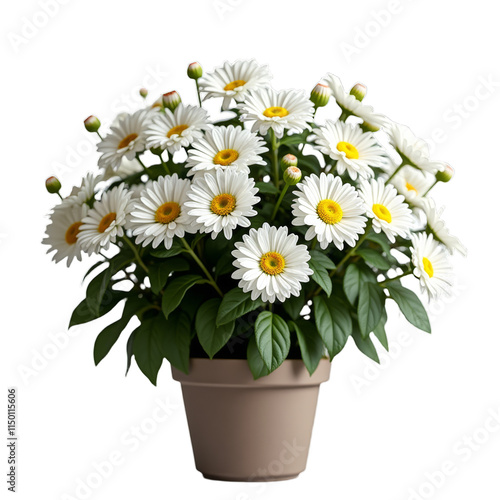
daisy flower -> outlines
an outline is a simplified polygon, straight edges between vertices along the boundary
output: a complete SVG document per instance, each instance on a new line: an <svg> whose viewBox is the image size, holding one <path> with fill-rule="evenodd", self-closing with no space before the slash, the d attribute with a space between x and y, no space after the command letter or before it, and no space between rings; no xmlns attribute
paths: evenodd
<svg viewBox="0 0 500 500"><path fill-rule="evenodd" d="M203 138L195 141L188 154L187 167L190 168L189 175L193 175L195 172L208 171L230 168L249 173L249 165L265 165L265 163L259 155L269 150L265 146L265 142L256 134L237 126L231 125L227 127L223 126L214 128L206 132Z"/></svg>
<svg viewBox="0 0 500 500"><path fill-rule="evenodd" d="M296 226L310 226L304 238L310 240L316 237L322 249L326 249L329 244L333 241L336 247L341 251L344 247L344 243L354 246L359 234L363 233L366 220L364 216L365 210L363 203L354 187L348 184L342 184L341 179L330 174L321 173L320 177L314 174L307 177L297 185L298 190L292 193L297 197L292 205L292 212L295 217L291 223Z"/></svg>
<svg viewBox="0 0 500 500"><path fill-rule="evenodd" d="M324 79L327 84L331 89L332 95L342 111L360 117L370 130L375 131L386 126L388 121L385 116L374 112L371 106L363 104L353 95L345 91L340 79L336 76L330 73Z"/></svg>
<svg viewBox="0 0 500 500"><path fill-rule="evenodd" d="M311 129L307 122L313 121L314 106L312 102L306 97L305 93L297 90L287 90L277 91L269 88L254 91L249 94L243 103L239 105L242 112L241 119L244 121L254 121L252 132L258 132L264 136L271 127L274 131L277 138L282 138L285 129L289 129L300 134L306 128Z"/></svg>
<svg viewBox="0 0 500 500"><path fill-rule="evenodd" d="M248 61L237 61L234 63L225 62L223 67L215 69L213 73L209 73L205 75L198 80L200 91L205 93L204 100L214 97L223 97L222 109L228 110L233 99L237 102L242 102L249 91L258 89L268 87L271 77L267 66L258 65L253 59Z"/></svg>
<svg viewBox="0 0 500 500"><path fill-rule="evenodd" d="M233 170L218 170L213 173L206 173L195 180L188 192L189 200L184 205L189 208L188 214L196 218L196 222L203 226L203 232L211 233L213 240L222 230L226 239L231 239L233 231L237 226L250 227L250 222L248 218L258 214L252 207L261 199L255 195L258 191L253 180L246 173Z"/></svg>
<svg viewBox="0 0 500 500"><path fill-rule="evenodd" d="M398 192L404 196L405 200L414 205L420 205L423 196L428 190L432 183L427 174L410 166L405 166L400 170L398 171L390 181L396 188Z"/></svg>
<svg viewBox="0 0 500 500"><path fill-rule="evenodd" d="M388 130L389 138L390 142L402 160L402 164L409 164L421 170L435 175L437 171L444 170L444 165L442 162L432 161L429 158L429 149L427 143L413 134L409 127L393 122Z"/></svg>
<svg viewBox="0 0 500 500"><path fill-rule="evenodd" d="M437 209L435 201L431 198L424 198L420 206L425 214L427 221L427 226L436 240L442 243L452 255L456 250L465 257L467 254L467 250L460 240L455 236L450 233L444 221L441 216L444 210L444 207Z"/></svg>
<svg viewBox="0 0 500 500"><path fill-rule="evenodd" d="M57 263L66 258L68 268L75 258L80 262L82 249L78 240L78 236L82 223L83 218L87 215L88 210L88 206L84 204L79 205L67 200L63 200L61 204L57 205L50 216L51 222L47 227L46 232L47 237L42 240L42 243L50 246L47 253L55 252L52 259Z"/></svg>
<svg viewBox="0 0 500 500"><path fill-rule="evenodd" d="M452 269L445 251L443 247L433 239L433 234L418 233L412 235L412 247L410 248L412 256L412 262L414 266L414 275L419 278L422 292L427 291L429 299L435 298L442 294L447 295L451 293L454 280Z"/></svg>
<svg viewBox="0 0 500 500"><path fill-rule="evenodd" d="M172 154L181 148L189 146L194 140L202 138L202 130L209 128L207 111L199 107L190 105L184 105L181 103L176 107L174 112L166 108L164 113L158 113L153 115L146 131L146 142L148 148L157 148L166 149Z"/></svg>
<svg viewBox="0 0 500 500"><path fill-rule="evenodd" d="M196 228L193 224L193 219L187 215L184 204L188 199L187 195L190 185L190 180L180 179L176 173L171 176L160 177L141 192L140 201L136 201L131 216L129 226L132 230L132 234L137 237L136 244L148 245L152 243L153 248L157 248L162 242L166 249L170 249L175 236L183 238L186 232L191 233L196 232Z"/></svg>
<svg viewBox="0 0 500 500"><path fill-rule="evenodd" d="M368 178L374 175L372 167L385 168L387 163L384 150L377 144L372 134L363 132L359 126L354 126L340 121L334 122L331 120L327 120L324 126L320 127L314 131L312 136L320 151L325 155L329 155L331 159L337 161L336 169L341 176L346 170L353 181L359 176L362 178Z"/></svg>
<svg viewBox="0 0 500 500"><path fill-rule="evenodd" d="M116 238L124 236L124 225L126 224L128 216L132 207L130 200L132 196L123 183L109 191L104 192L100 200L95 202L92 209L89 210L87 216L83 218L78 236L78 240L84 250L90 254L97 253L101 248L108 249L110 244L116 242Z"/></svg>
<svg viewBox="0 0 500 500"><path fill-rule="evenodd" d="M114 170L118 169L124 156L130 160L145 149L145 130L151 115L149 110L141 109L132 114L124 113L111 127L111 132L103 138L103 140L97 144L97 150L102 153L98 161L98 165L105 169L110 168Z"/></svg>
<svg viewBox="0 0 500 500"><path fill-rule="evenodd" d="M86 204L90 204L95 197L96 187L102 180L104 180L102 175L95 175L89 172L82 180L80 187L74 186L69 196L64 200L68 203L72 203L78 205Z"/></svg>
<svg viewBox="0 0 500 500"><path fill-rule="evenodd" d="M370 181L364 180L360 182L360 193L365 205L366 213L372 220L373 228L375 232L380 233L382 230L386 235L391 243L395 243L395 236L398 235L407 238L412 222L412 213L408 206L404 201L404 196L399 194L394 186L390 185L385 185L382 179L375 180Z"/></svg>
<svg viewBox="0 0 500 500"><path fill-rule="evenodd" d="M246 293L250 292L253 301L260 297L263 301L272 303L277 299L282 302L292 295L299 296L302 282L309 282L309 276L314 273L306 263L311 259L306 245L297 245L298 236L294 234L288 234L288 227L272 227L266 222L257 230L252 228L248 235L243 235L243 241L235 244L236 250L231 251L236 260L232 264L239 269L232 273L232 278L240 280L238 285Z"/></svg>

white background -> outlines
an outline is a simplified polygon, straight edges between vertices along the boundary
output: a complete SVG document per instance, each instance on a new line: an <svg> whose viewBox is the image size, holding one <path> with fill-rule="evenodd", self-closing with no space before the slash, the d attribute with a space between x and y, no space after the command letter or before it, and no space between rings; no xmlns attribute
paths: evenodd
<svg viewBox="0 0 500 500"><path fill-rule="evenodd" d="M2 143L0 218L2 370L2 413L6 407L6 386L19 387L19 456L18 499L84 498L76 486L90 479L92 487L86 498L111 498L302 499L306 497L379 500L499 498L500 424L492 425L491 413L500 420L497 244L499 167L498 144L500 86L498 18L490 0L466 2L422 0L291 1L239 0L169 2L145 0L139 2L47 0L44 15L43 0L8 2L2 16L2 66L0 122ZM207 72L226 60L252 57L271 66L275 88L311 88L327 71L339 75L347 88L359 80L369 86L366 102L433 143L434 158L446 160L457 170L454 181L435 190L451 229L469 247L468 259L455 258L458 284L453 300L432 306L433 335L416 332L393 309L388 329L394 351L393 360L385 355L382 369L365 358L350 344L333 363L331 380L322 386L307 470L296 480L266 485L207 481L195 470L179 387L165 363L154 388L135 366L125 379L125 335L97 369L92 365L93 340L110 318L75 329L70 337L66 329L72 308L84 297L80 282L90 260L70 268L52 263L40 243L47 223L46 214L56 200L44 191L44 178L56 173L63 182L64 195L88 169L96 169L97 155L90 146L95 139L83 130L82 119L94 113L107 125L117 111L132 111L138 104L137 88L147 86L153 97L176 88L186 102L195 102L194 84L185 75L187 64L198 59ZM95 475L95 465L111 457L122 457L105 479ZM158 401L170 401L171 415L165 420ZM131 437L134 428L143 426L142 441ZM451 475L434 474L450 461Z"/></svg>

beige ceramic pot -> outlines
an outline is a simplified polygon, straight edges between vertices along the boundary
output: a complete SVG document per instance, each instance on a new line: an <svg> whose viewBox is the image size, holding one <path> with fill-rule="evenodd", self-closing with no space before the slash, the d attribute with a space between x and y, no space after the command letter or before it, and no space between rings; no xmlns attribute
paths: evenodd
<svg viewBox="0 0 500 500"><path fill-rule="evenodd" d="M316 371L310 376L301 360L287 360L276 370L266 377L254 380L245 359L213 359L191 358L189 375L187 375L172 367L173 378L181 383L185 407L197 469L207 478L228 481L274 481L294 478L305 469L314 419L320 382L328 381L331 364L327 359L322 359Z"/></svg>

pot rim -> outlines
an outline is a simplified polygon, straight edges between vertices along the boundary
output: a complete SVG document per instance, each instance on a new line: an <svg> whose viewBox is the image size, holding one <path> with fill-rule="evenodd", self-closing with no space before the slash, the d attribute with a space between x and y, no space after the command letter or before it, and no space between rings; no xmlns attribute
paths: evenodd
<svg viewBox="0 0 500 500"><path fill-rule="evenodd" d="M286 359L281 366L268 375L255 380L250 370L246 359L224 359L190 358L189 374L185 373L172 366L172 377L183 385L257 388L282 387L304 387L317 386L329 379L331 364L330 360L325 358L321 359L316 370L310 375L301 359Z"/></svg>

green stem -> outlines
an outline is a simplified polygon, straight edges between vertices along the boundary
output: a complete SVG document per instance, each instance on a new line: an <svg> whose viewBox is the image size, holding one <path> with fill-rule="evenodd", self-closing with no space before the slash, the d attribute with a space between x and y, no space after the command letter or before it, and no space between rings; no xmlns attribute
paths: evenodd
<svg viewBox="0 0 500 500"><path fill-rule="evenodd" d="M277 201L275 206L271 217L271 221L273 221L275 219L275 215L276 217L280 205L288 189L289 185L289 184L286 183Z"/></svg>
<svg viewBox="0 0 500 500"><path fill-rule="evenodd" d="M202 107L202 104L200 92L199 88L198 79L195 80L197 92L199 104L200 107Z"/></svg>
<svg viewBox="0 0 500 500"><path fill-rule="evenodd" d="M385 182L386 186L392 178L399 172L404 165L404 162L402 162L400 166L396 168L396 169Z"/></svg>
<svg viewBox="0 0 500 500"><path fill-rule="evenodd" d="M279 141L277 141L276 135L272 127L270 131L271 135L272 159L273 165L274 179L274 183L277 188L279 188L280 177L279 168L278 155L279 145Z"/></svg>
<svg viewBox="0 0 500 500"><path fill-rule="evenodd" d="M317 237L314 237L314 238L311 245L311 250L314 250L317 244Z"/></svg>
<svg viewBox="0 0 500 500"><path fill-rule="evenodd" d="M422 196L425 197L435 186L435 185L440 181L436 180L435 181Z"/></svg>
<svg viewBox="0 0 500 500"><path fill-rule="evenodd" d="M345 122L346 120L352 113L342 108L342 112L339 118L339 121Z"/></svg>
<svg viewBox="0 0 500 500"><path fill-rule="evenodd" d="M98 136L102 141L103 139L103 138L97 129L96 132Z"/></svg>
<svg viewBox="0 0 500 500"><path fill-rule="evenodd" d="M406 271L404 273L393 278L387 279L378 283L379 285L383 287L384 286L388 283L400 280L402 278L411 274L412 274L412 271L410 270Z"/></svg>
<svg viewBox="0 0 500 500"><path fill-rule="evenodd" d="M147 167L144 164L140 158L140 156L137 152L136 157L136 158L139 163L142 167L147 175L149 176L149 171Z"/></svg>
<svg viewBox="0 0 500 500"><path fill-rule="evenodd" d="M162 166L167 174L167 175L171 175L170 169L169 169L167 165L163 159L161 154L157 155L159 156Z"/></svg>
<svg viewBox="0 0 500 500"><path fill-rule="evenodd" d="M124 233L123 238L124 240L129 246L131 248L138 263L143 269L145 272L149 274L149 271L147 267L142 260L136 247Z"/></svg>
<svg viewBox="0 0 500 500"><path fill-rule="evenodd" d="M223 297L223 294L216 282L210 273L200 259L193 250L184 238L180 238L187 251L193 258L202 270L211 284L221 297Z"/></svg>
<svg viewBox="0 0 500 500"><path fill-rule="evenodd" d="M59 192L57 192L57 194L61 200L62 202L63 200L63 198Z"/></svg>
<svg viewBox="0 0 500 500"><path fill-rule="evenodd" d="M352 248L350 250L339 263L336 268L331 271L330 273L330 277L334 275L337 270L342 267L345 263L358 249L364 241L369 233L371 229L372 224L371 219L367 224L365 233L360 237L356 245Z"/></svg>

